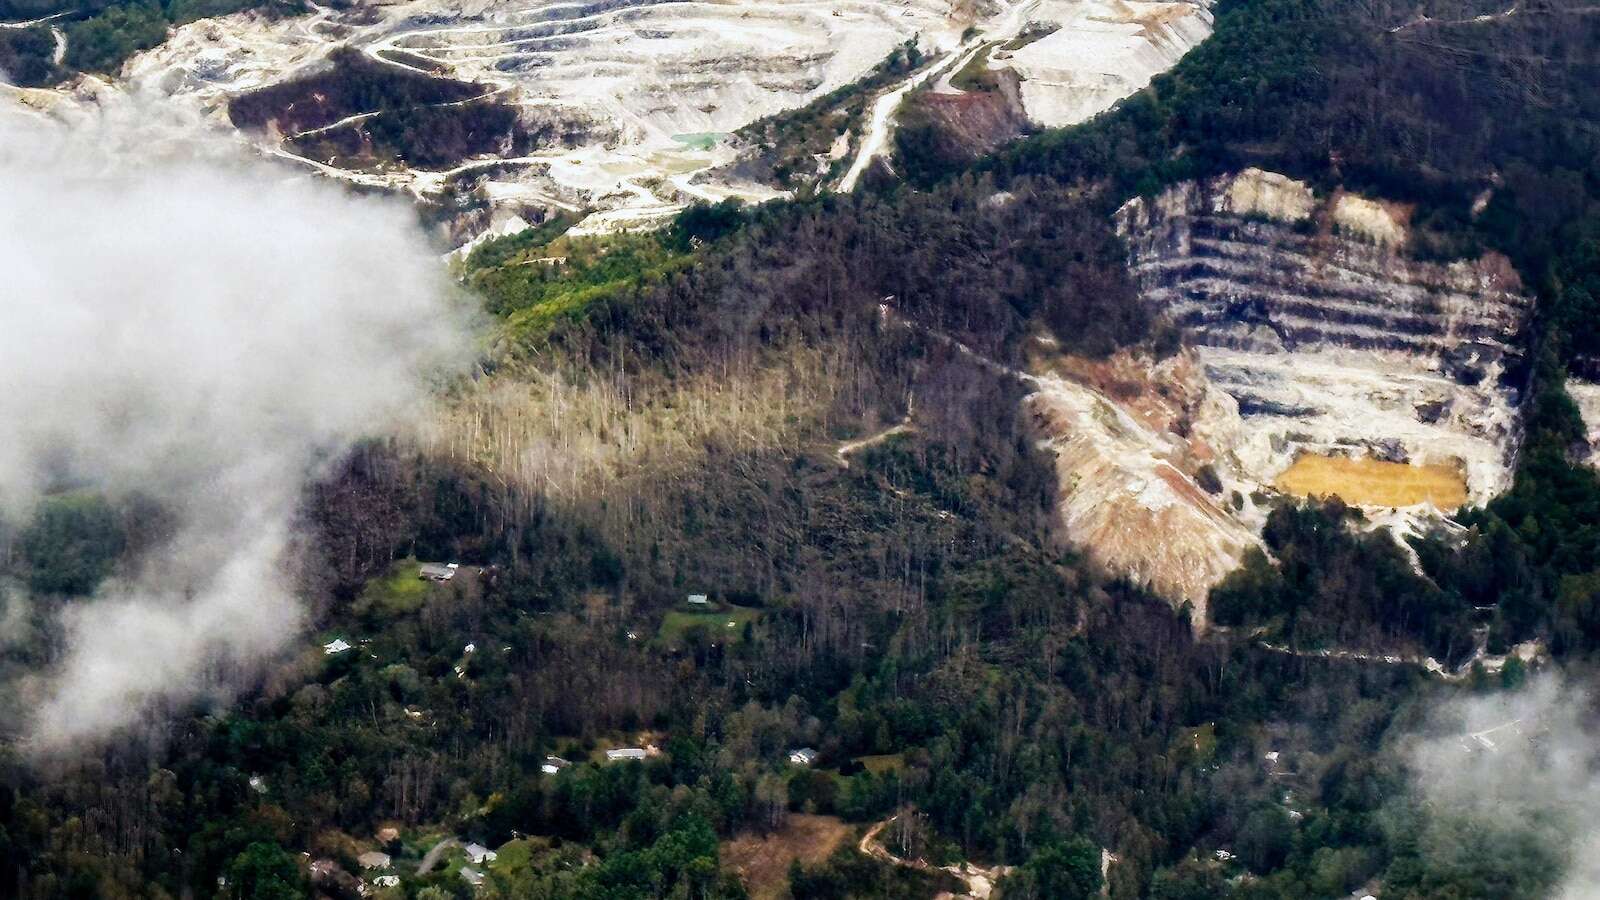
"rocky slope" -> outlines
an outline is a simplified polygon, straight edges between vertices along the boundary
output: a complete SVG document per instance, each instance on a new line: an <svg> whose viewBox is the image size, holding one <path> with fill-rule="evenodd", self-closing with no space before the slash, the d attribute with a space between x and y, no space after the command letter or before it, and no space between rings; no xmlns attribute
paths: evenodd
<svg viewBox="0 0 1600 900"><path fill-rule="evenodd" d="M1194 605L1196 624L1205 621L1209 588L1236 567L1246 548L1258 544L1253 503L1240 492L1236 507L1231 496L1240 485L1222 482L1214 442L1225 446L1239 419L1230 397L1209 385L1195 355L1189 352L1160 362L1122 354L1102 363L1057 355L1045 347L1036 360L1037 388L1025 401L1045 447L1054 454L1062 495L1056 512L1063 535L1113 571L1123 572L1169 598Z"/></svg>
<svg viewBox="0 0 1600 900"><path fill-rule="evenodd" d="M1093 543L1105 560L1180 599L1201 602L1208 587L1233 567L1262 520L1257 505L1276 493L1339 496L1402 523L1468 502L1482 503L1508 485L1517 435L1517 390L1503 380L1532 307L1507 261L1493 257L1438 264L1405 255L1407 209L1350 194L1316 195L1307 185L1253 169L1236 176L1174 186L1155 198L1133 200L1117 213L1117 227L1130 246L1130 267L1144 297L1181 327L1191 348L1172 361L1114 360L1125 371L1113 378L1072 361L1061 398L1041 391L1041 428L1056 451L1062 487L1061 522L1068 537ZM1120 480L1103 474L1108 464L1124 473ZM1122 385L1121 397L1103 390L1105 384ZM1098 391L1096 409L1083 391Z"/></svg>

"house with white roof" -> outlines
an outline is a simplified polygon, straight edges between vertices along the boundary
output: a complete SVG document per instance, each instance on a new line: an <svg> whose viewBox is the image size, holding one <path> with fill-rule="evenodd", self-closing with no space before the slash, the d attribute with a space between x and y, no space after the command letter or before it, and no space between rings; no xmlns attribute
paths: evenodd
<svg viewBox="0 0 1600 900"><path fill-rule="evenodd" d="M381 869L388 868L392 861L388 854L378 851L367 851L357 856L357 861L363 869Z"/></svg>
<svg viewBox="0 0 1600 900"><path fill-rule="evenodd" d="M493 862L497 857L497 853L480 844L475 842L465 845L464 850L470 862L475 865L482 865L489 862Z"/></svg>
<svg viewBox="0 0 1600 900"><path fill-rule="evenodd" d="M419 578L437 582L446 582L452 580L459 568L459 563L440 564L436 563L423 563L419 569Z"/></svg>

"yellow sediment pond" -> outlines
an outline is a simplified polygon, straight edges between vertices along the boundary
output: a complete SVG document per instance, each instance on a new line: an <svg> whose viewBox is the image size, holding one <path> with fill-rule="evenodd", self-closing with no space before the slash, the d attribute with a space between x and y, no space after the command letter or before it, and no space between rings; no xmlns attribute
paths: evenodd
<svg viewBox="0 0 1600 900"><path fill-rule="evenodd" d="M1303 454L1276 480L1276 486L1284 492L1305 497L1336 496L1353 506L1402 507L1428 502L1445 511L1457 509L1467 502L1466 482L1460 468L1446 464L1414 465L1363 458L1350 458Z"/></svg>

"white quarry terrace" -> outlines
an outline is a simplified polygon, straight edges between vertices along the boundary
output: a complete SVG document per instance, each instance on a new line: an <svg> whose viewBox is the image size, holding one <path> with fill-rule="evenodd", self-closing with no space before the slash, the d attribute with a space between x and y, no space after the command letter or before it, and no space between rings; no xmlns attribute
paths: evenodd
<svg viewBox="0 0 1600 900"><path fill-rule="evenodd" d="M1404 256L1407 209L1343 192L1320 199L1307 186L1275 174L1249 170L1234 177L1174 187L1153 201L1134 200L1118 214L1118 228L1130 242L1133 271L1144 295L1190 332L1210 382L1232 397L1244 425L1228 444L1237 468L1254 482L1271 483L1300 452L1383 457L1457 467L1465 479L1468 499L1481 504L1508 487L1516 429L1516 393L1500 381L1532 308L1509 262L1493 255L1441 265Z"/></svg>
<svg viewBox="0 0 1600 900"><path fill-rule="evenodd" d="M246 92L327 70L332 52L350 46L381 66L482 84L495 101L510 105L525 128L562 137L529 153L510 149L468 160L449 171L425 171L400 162L355 169L303 157L275 128L240 135L262 151L327 177L426 196L466 179L493 210L489 221L474 223L473 233L513 231L545 212L589 213L578 233L614 231L663 221L692 201L759 200L781 196L776 188L731 173L746 150L730 133L763 117L799 107L835 89L860 80L909 40L924 54L925 65L874 94L871 113L850 135L850 189L870 159L891 147L895 113L909 91L984 54L989 68L1014 68L1022 78L1024 102L1036 125L1057 126L1084 120L1141 88L1211 32L1210 0L794 0L469 0L463 3L413 0L396 3L357 3L339 11L315 5L309 16L275 19L251 12L198 21L176 29L166 43L131 60L113 85L85 76L57 91L25 91L27 104L69 117L76 107L123 102L128 95L168 97L215 127L229 129L228 102ZM373 114L363 112L317 131L360 124ZM1014 39L1024 33L1048 35L1018 48Z"/></svg>

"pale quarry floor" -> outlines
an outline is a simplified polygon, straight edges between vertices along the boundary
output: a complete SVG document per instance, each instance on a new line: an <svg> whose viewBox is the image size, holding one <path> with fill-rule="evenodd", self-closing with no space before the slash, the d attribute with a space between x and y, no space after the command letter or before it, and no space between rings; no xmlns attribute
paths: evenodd
<svg viewBox="0 0 1600 900"><path fill-rule="evenodd" d="M1202 347L1196 349L1213 384L1230 394L1268 401L1297 412L1292 415L1263 412L1243 417L1229 451L1241 474L1263 485L1273 485L1302 455L1371 458L1373 444L1397 445L1411 464L1452 470L1465 479L1461 490L1439 493L1438 509L1451 512L1465 500L1480 505L1510 486L1509 444L1515 430L1515 416L1508 393L1488 387L1466 387L1404 353L1339 349L1269 353ZM1414 505L1370 500L1358 490L1335 492L1351 504L1377 506ZM1435 422L1420 419L1418 409L1437 404L1448 410Z"/></svg>
<svg viewBox="0 0 1600 900"><path fill-rule="evenodd" d="M1058 127L1082 122L1147 85L1154 76L1168 70L1191 49L1211 34L1213 20L1209 2L1141 2L1137 0L1079 3L1050 0L1039 9L1040 20L1060 24L1059 30L1011 54L1009 60L990 63L1011 66L1022 76L1022 96L1029 117L1041 126Z"/></svg>
<svg viewBox="0 0 1600 900"><path fill-rule="evenodd" d="M1061 26L1050 38L1029 46L1012 62L1025 77L1028 113L1043 125L1063 124L1106 107L1141 87L1210 32L1209 0L1158 3L1111 0L656 0L587 4L561 0L401 0L336 10L313 4L311 15L274 19L247 12L193 23L177 28L165 45L132 58L114 83L87 77L56 91L4 91L47 113L67 118L103 107L172 103L187 112L187 120L234 134L226 114L230 97L320 70L337 47L353 46L383 65L416 71L437 67L451 77L491 85L496 100L513 105L527 125L553 124L579 142L508 159L487 157L441 173L393 165L379 170L347 170L295 155L279 134L239 135L263 152L320 175L421 197L438 191L449 177L497 166L481 185L495 214L486 227L498 231L531 209L592 211L580 234L657 225L690 202L734 198L758 202L783 195L773 187L729 176L744 149L726 136L757 119L798 106L860 79L906 41L915 41L931 62L874 98L871 116L838 154L854 156L845 188L851 189L872 158L892 148L894 117L909 90L1042 22Z"/></svg>
<svg viewBox="0 0 1600 900"><path fill-rule="evenodd" d="M1382 508L1402 508L1426 504L1442 510L1453 510L1464 504L1467 498L1464 478L1456 467L1445 464L1406 464L1375 459L1303 454L1275 480L1275 486L1286 493L1309 498L1337 496L1352 504Z"/></svg>

